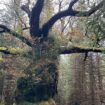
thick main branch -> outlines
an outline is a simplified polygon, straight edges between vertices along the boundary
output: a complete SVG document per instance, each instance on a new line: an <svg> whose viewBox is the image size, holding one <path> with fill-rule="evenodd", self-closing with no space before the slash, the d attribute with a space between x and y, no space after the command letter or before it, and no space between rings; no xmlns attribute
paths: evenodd
<svg viewBox="0 0 105 105"><path fill-rule="evenodd" d="M63 11L59 12L52 17L49 21L44 24L42 28L42 32L45 37L49 35L48 34L49 31L55 23L56 22L61 18L63 17L70 16L82 17L86 17L91 15L102 7L104 3L104 0L101 2L96 6L87 11L81 12L83 11L77 11L72 9L72 6L79 0L74 0L74 2L71 2L71 3L68 9Z"/></svg>
<svg viewBox="0 0 105 105"><path fill-rule="evenodd" d="M40 15L42 11L44 4L44 0L37 0L36 4L35 5L32 10L30 20L30 30L31 36L36 37L40 37L41 36L40 29L40 25L39 27L40 21Z"/></svg>
<svg viewBox="0 0 105 105"><path fill-rule="evenodd" d="M59 54L67 54L80 53L86 53L90 52L99 53L105 53L105 48L100 48L86 47L76 46L72 47L68 47L62 46L64 47L60 47L59 50Z"/></svg>
<svg viewBox="0 0 105 105"><path fill-rule="evenodd" d="M61 54L67 54L80 53L86 53L90 52L99 53L105 53L105 48L101 47L103 48L97 48L89 47L75 46L70 47L62 46L58 49L58 53ZM3 54L8 54L15 55L20 54L24 56L28 56L26 57L31 56L32 56L32 52L30 50L29 52L25 51L24 50L24 49L13 48L5 47L0 47L0 52L5 53Z"/></svg>

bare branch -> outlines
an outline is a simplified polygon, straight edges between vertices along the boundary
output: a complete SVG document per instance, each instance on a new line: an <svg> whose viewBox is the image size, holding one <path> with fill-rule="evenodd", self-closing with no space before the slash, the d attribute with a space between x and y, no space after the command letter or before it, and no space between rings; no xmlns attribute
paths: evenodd
<svg viewBox="0 0 105 105"><path fill-rule="evenodd" d="M64 31L69 23L70 23L70 16L67 22L64 26L62 30L63 33Z"/></svg>
<svg viewBox="0 0 105 105"><path fill-rule="evenodd" d="M30 27L26 27L21 30L26 30L30 29Z"/></svg>
<svg viewBox="0 0 105 105"><path fill-rule="evenodd" d="M73 7L79 0L72 0L70 4L69 3L69 8L67 9L71 10Z"/></svg>
<svg viewBox="0 0 105 105"><path fill-rule="evenodd" d="M25 23L17 11L15 11L15 12L21 23L22 25L23 23L24 27L27 27L26 23Z"/></svg>
<svg viewBox="0 0 105 105"><path fill-rule="evenodd" d="M14 36L20 40L24 43L31 47L34 45L26 38L19 34L14 31L13 31L5 26L0 24L0 28L3 30L1 31L0 32L1 33L5 32L11 34L13 36Z"/></svg>
<svg viewBox="0 0 105 105"><path fill-rule="evenodd" d="M21 6L21 9L26 12L29 18L30 18L31 12L29 8L30 0L28 0L28 2L24 5Z"/></svg>

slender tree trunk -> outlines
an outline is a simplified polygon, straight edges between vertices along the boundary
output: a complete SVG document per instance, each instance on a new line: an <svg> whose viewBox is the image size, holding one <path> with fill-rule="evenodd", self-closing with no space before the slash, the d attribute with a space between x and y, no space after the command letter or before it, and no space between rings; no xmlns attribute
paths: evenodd
<svg viewBox="0 0 105 105"><path fill-rule="evenodd" d="M1 69L0 76L0 102L3 102L3 92L4 80L4 74L2 70Z"/></svg>
<svg viewBox="0 0 105 105"><path fill-rule="evenodd" d="M89 72L89 76L90 80L89 79L90 85L90 104L93 105L100 105L100 101L99 90L98 83L99 77L97 80L98 75L96 74L100 71L96 69L98 68L96 67L99 67L99 65L95 65L95 61L96 63L95 59L96 61L95 56L94 54L90 54L89 59L89 64L88 62L89 69L88 67Z"/></svg>
<svg viewBox="0 0 105 105"><path fill-rule="evenodd" d="M96 64L97 78L97 82L98 86L97 89L98 87L98 92L97 92L99 99L101 105L101 102L104 102L103 99L102 95L103 91L103 86L102 79L102 75L100 67L101 65L100 57L97 53L96 56Z"/></svg>
<svg viewBox="0 0 105 105"><path fill-rule="evenodd" d="M73 68L72 68L74 72L73 73L73 77L74 75L73 80L73 84L74 82L73 88L74 88L72 93L71 100L71 105L87 105L86 100L87 102L86 97L86 90L87 92L86 87L86 74L85 67L84 54L80 54L82 55L78 54L80 55L75 56L75 60L73 66Z"/></svg>

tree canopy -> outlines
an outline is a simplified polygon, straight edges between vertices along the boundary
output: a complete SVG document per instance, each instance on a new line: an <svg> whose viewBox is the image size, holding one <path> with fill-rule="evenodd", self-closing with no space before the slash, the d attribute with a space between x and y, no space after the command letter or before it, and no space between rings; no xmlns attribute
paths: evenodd
<svg viewBox="0 0 105 105"><path fill-rule="evenodd" d="M104 0L103 0L98 3L92 5L94 6L88 7L90 8L85 10L87 11L80 11L74 8L76 3L77 5L79 1L80 0L72 0L70 1L67 9L60 11L52 16L50 19L41 26L40 25L40 16L45 5L44 2L46 0L36 0L36 2L31 11L29 7L30 3L30 0L28 0L27 3L21 6L21 10L22 10L27 14L30 21L29 23L30 27L29 25L30 33L32 38L39 38L43 39L48 37L48 34L50 30L56 22L62 18L69 16L72 17L90 17L94 14L97 14L99 10L100 11L101 11L103 7L104 9ZM16 37L22 41L22 42L27 44L27 45L31 47L33 46L33 42L26 38L18 34L18 33L11 29L7 26L3 24L0 24L0 33L5 33L5 32L10 34ZM94 49L94 48L90 50L85 48L84 50L81 50L81 47L80 49L78 45L77 48L78 46L77 50L75 46L72 50L73 51L69 51L70 52L82 52L87 51L85 52L94 51L94 52L97 51L102 52L101 49L92 50ZM29 27L26 27L22 29L24 30L25 28L27 29ZM63 51L63 52L67 52L67 51ZM61 54L62 51L60 51ZM73 50L74 48L74 51Z"/></svg>

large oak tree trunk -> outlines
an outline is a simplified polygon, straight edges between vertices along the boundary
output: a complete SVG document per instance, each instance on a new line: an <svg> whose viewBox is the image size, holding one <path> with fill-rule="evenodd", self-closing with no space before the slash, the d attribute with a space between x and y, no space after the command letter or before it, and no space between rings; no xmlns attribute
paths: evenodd
<svg viewBox="0 0 105 105"><path fill-rule="evenodd" d="M58 76L57 59L57 55L55 55L54 43L52 38L50 38L46 41L42 41L42 42L38 39L32 41L35 41L33 48L32 46L33 59L32 61L25 71L25 77L20 78L18 81L18 86L16 98L16 101L20 103L18 104L24 103L22 102L26 101L38 104L39 105L55 105L53 98L57 92L57 86ZM27 85L24 87L20 86L25 83L25 80ZM19 96L20 94L21 98ZM26 94L25 92L26 89ZM28 86L29 84L29 88Z"/></svg>

